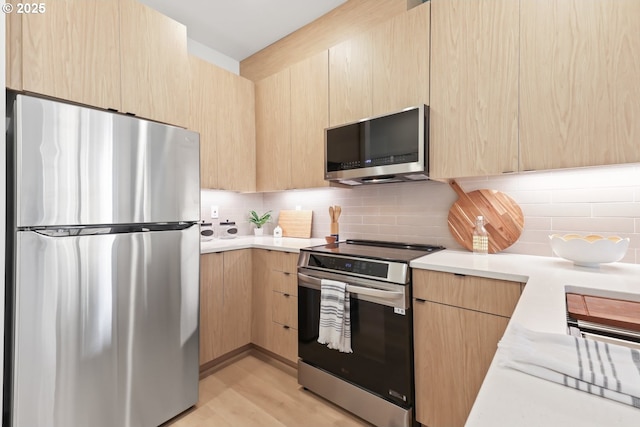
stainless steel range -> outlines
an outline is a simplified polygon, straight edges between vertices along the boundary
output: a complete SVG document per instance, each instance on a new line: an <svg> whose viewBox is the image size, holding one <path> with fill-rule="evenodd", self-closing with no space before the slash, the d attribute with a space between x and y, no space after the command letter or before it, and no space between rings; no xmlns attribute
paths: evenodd
<svg viewBox="0 0 640 427"><path fill-rule="evenodd" d="M359 240L349 241L301 249L298 266L298 315L299 333L298 352L299 356L298 383L303 386L377 426L402 427L416 425L414 409L413 340L413 325L411 305L411 275L409 264L412 260L445 248L438 246ZM333 280L344 284L350 298L350 328L352 353L341 352L318 343L321 306L321 285L324 280Z"/></svg>

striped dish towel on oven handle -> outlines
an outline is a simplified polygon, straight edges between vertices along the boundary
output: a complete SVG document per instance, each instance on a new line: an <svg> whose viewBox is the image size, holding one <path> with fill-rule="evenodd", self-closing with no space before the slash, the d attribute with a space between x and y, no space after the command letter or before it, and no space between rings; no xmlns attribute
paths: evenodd
<svg viewBox="0 0 640 427"><path fill-rule="evenodd" d="M337 350L346 353L352 353L351 342L350 317L350 298L346 283L322 278L321 285L320 318L318 342L322 344L327 344L328 348Z"/></svg>

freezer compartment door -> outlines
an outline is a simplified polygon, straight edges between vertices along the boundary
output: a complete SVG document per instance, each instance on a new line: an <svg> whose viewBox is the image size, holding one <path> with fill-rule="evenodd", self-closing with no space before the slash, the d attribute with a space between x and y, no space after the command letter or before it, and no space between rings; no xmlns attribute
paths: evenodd
<svg viewBox="0 0 640 427"><path fill-rule="evenodd" d="M12 411L12 426L53 427L83 426L104 427L120 426L137 427L158 425L196 403L198 392L198 319L199 233L196 225L186 230L84 236L52 237L32 232L19 232L17 236Z"/></svg>
<svg viewBox="0 0 640 427"><path fill-rule="evenodd" d="M199 221L199 134L184 129L103 111L18 94L15 107L15 166L16 221L18 227L84 224L148 223L159 222Z"/></svg>

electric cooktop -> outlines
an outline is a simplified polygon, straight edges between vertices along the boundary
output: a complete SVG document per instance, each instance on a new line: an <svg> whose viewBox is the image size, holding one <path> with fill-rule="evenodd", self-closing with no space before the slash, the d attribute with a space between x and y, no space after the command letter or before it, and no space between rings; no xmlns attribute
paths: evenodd
<svg viewBox="0 0 640 427"><path fill-rule="evenodd" d="M329 244L315 246L302 249L316 253L320 253L341 255L371 259L408 263L412 260L441 250L446 249L442 246L425 244L405 243L370 240L350 239L345 241Z"/></svg>

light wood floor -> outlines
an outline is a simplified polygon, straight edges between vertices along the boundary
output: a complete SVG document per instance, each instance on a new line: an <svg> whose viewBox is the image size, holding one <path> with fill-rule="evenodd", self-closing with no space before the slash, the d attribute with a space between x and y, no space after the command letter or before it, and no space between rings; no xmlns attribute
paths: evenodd
<svg viewBox="0 0 640 427"><path fill-rule="evenodd" d="M161 427L280 427L369 426L371 425L302 388L297 383L296 370L257 351L252 351L218 369L214 373L200 381L199 400L196 407L165 424Z"/></svg>

